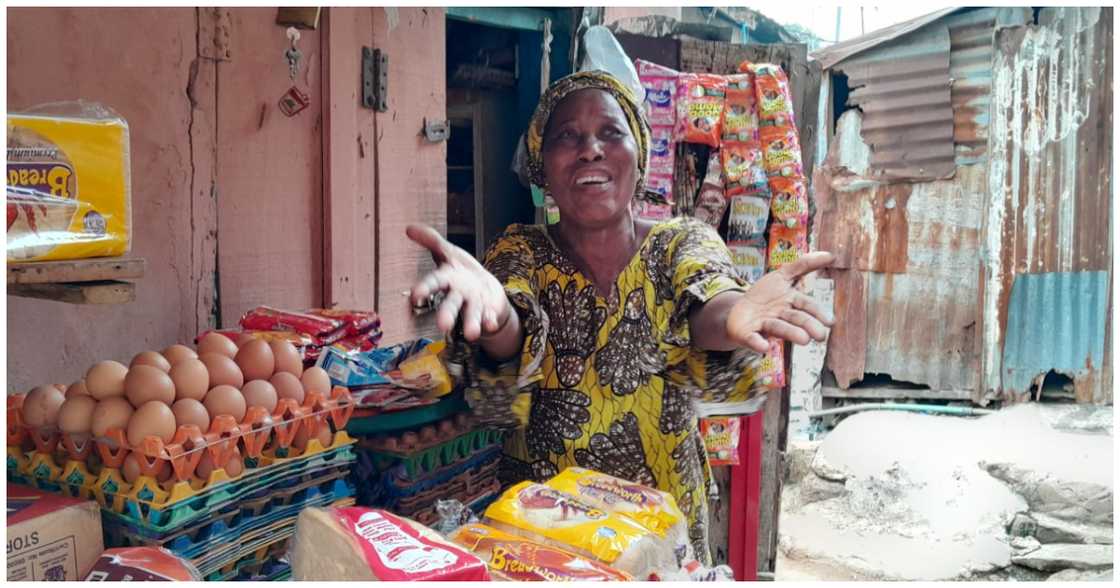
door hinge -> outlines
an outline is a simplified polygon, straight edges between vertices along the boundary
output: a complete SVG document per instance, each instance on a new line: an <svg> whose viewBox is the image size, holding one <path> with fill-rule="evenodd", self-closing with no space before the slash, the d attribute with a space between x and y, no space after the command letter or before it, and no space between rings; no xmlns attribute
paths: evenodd
<svg viewBox="0 0 1120 588"><path fill-rule="evenodd" d="M380 50L362 46L362 106L381 112L387 112L388 56Z"/></svg>
<svg viewBox="0 0 1120 588"><path fill-rule="evenodd" d="M232 61L231 42L232 20L228 9L212 7L199 8L199 55L204 58L208 58L217 61Z"/></svg>

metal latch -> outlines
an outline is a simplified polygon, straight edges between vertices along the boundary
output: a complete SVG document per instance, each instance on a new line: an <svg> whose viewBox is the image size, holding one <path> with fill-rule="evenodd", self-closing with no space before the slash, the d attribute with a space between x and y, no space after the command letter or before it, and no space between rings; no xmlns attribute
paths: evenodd
<svg viewBox="0 0 1120 588"><path fill-rule="evenodd" d="M362 106L382 112L387 112L388 56L380 50L362 46Z"/></svg>
<svg viewBox="0 0 1120 588"><path fill-rule="evenodd" d="M425 117L423 127L423 134L429 143L436 143L449 140L451 130L449 122L445 120L441 121L429 121Z"/></svg>

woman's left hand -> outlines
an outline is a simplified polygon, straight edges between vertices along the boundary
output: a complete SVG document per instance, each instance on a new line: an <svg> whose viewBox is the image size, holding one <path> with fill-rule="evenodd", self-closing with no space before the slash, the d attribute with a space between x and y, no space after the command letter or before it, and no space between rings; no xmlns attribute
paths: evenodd
<svg viewBox="0 0 1120 588"><path fill-rule="evenodd" d="M770 348L766 337L777 337L801 345L809 344L810 338L823 342L828 334L827 328L834 324L832 313L824 310L812 298L795 288L802 277L814 271L830 267L835 257L828 252L812 252L773 272L766 274L749 289L732 307L727 316L727 336L738 346L744 346L763 354Z"/></svg>

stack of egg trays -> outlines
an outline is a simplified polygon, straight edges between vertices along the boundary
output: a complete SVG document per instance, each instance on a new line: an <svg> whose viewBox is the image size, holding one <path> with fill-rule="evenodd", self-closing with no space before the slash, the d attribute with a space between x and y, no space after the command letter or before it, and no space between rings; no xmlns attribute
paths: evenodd
<svg viewBox="0 0 1120 588"><path fill-rule="evenodd" d="M397 466L403 466L409 478L425 477L438 469L452 464L501 441L503 435L500 431L488 429L476 429L462 434L450 440L432 446L407 453L382 451L370 449L366 452L372 460L373 467L380 471L388 470Z"/></svg>

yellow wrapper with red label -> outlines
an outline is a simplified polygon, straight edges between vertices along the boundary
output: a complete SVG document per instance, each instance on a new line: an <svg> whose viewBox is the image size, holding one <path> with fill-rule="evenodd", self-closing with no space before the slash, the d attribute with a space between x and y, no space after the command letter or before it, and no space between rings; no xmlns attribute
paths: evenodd
<svg viewBox="0 0 1120 588"><path fill-rule="evenodd" d="M29 113L9 114L7 120L7 259L14 262L59 260L122 255L130 250L131 232L129 134L127 122L107 108L92 103L66 103Z"/></svg>
<svg viewBox="0 0 1120 588"><path fill-rule="evenodd" d="M795 126L792 97L787 76L780 66L769 64L751 64L747 69L754 77L754 83L758 107L758 115L761 125Z"/></svg>
<svg viewBox="0 0 1120 588"><path fill-rule="evenodd" d="M672 546L632 518L619 514L613 514L576 497L542 484L523 482L510 488L485 511L486 523L500 530L535 541L571 550L577 554L592 558L641 579L660 569L672 568L677 562Z"/></svg>
<svg viewBox="0 0 1120 588"><path fill-rule="evenodd" d="M809 205L806 182L802 177L773 177L769 183L772 195L771 200L771 213L775 223L779 223L788 228L807 228L809 213Z"/></svg>
<svg viewBox="0 0 1120 588"><path fill-rule="evenodd" d="M711 417L700 419L700 428L710 466L740 465L738 447L739 449L741 422L738 417Z"/></svg>
<svg viewBox="0 0 1120 588"><path fill-rule="evenodd" d="M763 165L768 176L804 177L800 145L796 129L792 127L763 127L760 131Z"/></svg>
<svg viewBox="0 0 1120 588"><path fill-rule="evenodd" d="M791 228L776 223L771 225L768 243L768 270L773 271L795 261L808 252L806 232L805 227Z"/></svg>
<svg viewBox="0 0 1120 588"><path fill-rule="evenodd" d="M633 581L632 576L596 561L563 549L536 542L503 532L484 524L467 524L456 530L450 537L452 541L467 548L487 563L493 578L511 581Z"/></svg>
<svg viewBox="0 0 1120 588"><path fill-rule="evenodd" d="M609 513L626 515L663 537L667 537L679 544L687 543L687 525L685 517L670 494L605 474L577 467L569 467L545 483L550 487L574 496Z"/></svg>
<svg viewBox="0 0 1120 588"><path fill-rule="evenodd" d="M739 142L758 141L759 124L753 76L749 74L726 75L727 84L722 131L722 142Z"/></svg>

